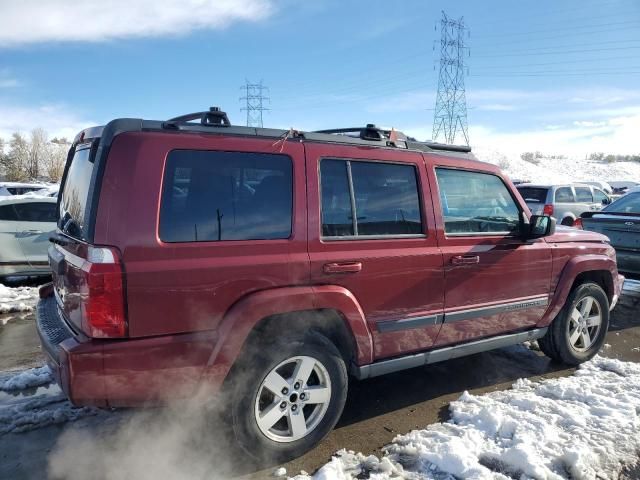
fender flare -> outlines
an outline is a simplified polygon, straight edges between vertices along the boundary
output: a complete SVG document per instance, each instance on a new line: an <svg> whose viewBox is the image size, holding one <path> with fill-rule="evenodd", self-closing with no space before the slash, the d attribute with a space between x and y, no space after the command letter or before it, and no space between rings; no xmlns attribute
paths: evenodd
<svg viewBox="0 0 640 480"><path fill-rule="evenodd" d="M599 254L588 254L572 258L567 262L563 269L558 281L554 292L550 294L550 304L541 320L537 323L537 327L544 327L549 325L558 314L564 305L576 278L582 273L592 271L606 271L610 272L612 280L612 284L615 285L617 276L617 268L614 260L605 255Z"/></svg>
<svg viewBox="0 0 640 480"><path fill-rule="evenodd" d="M218 339L207 363L205 375L215 377L220 381L225 378L239 354L253 328L263 319L272 315L322 309L330 309L338 311L342 316L347 327L353 336L356 349L356 364L361 365L373 362L373 341L361 307L353 294L343 287L332 285L287 287L264 290L249 294L236 302L223 317L218 330Z"/></svg>

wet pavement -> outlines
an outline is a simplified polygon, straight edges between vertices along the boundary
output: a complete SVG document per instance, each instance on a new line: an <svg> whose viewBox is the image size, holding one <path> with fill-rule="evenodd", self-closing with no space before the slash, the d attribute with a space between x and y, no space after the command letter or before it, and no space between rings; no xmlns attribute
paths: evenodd
<svg viewBox="0 0 640 480"><path fill-rule="evenodd" d="M389 444L395 435L448 419L448 404L466 390L476 394L507 388L518 378L536 379L570 375L574 370L552 362L539 352L522 346L514 346L358 382L352 381L346 407L339 424L320 445L306 455L284 465L291 476L305 469L310 473L328 461L333 453L342 448L378 455L384 445ZM0 436L0 478L14 479L47 478L51 455L64 432L85 432L92 439L108 438L140 415L135 410L104 412L67 424L51 426L27 432ZM223 421L194 427L198 434L197 442L210 445L204 457L196 461L205 463L204 470L216 472L213 478L271 478L275 465L260 468L231 446L230 434ZM640 362L640 282L627 282L619 304L612 314L611 323L602 355L628 361ZM0 328L0 371L40 363L32 314L12 319ZM0 394L0 407L58 393L57 386L29 390L21 395ZM159 410L145 413L144 425L154 425L154 418L170 422L181 413ZM640 470L631 466L625 478L640 478ZM104 478L95 470L85 478Z"/></svg>

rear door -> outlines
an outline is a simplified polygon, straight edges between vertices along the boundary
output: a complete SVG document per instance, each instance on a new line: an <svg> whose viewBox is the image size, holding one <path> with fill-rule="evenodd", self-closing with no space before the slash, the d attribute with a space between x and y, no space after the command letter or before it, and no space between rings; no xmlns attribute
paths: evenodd
<svg viewBox="0 0 640 480"><path fill-rule="evenodd" d="M575 195L571 186L560 186L555 189L554 198L554 212L552 216L556 218L559 223L563 221L566 217L577 216L574 212L576 210Z"/></svg>
<svg viewBox="0 0 640 480"><path fill-rule="evenodd" d="M18 238L20 227L16 213L13 204L0 205L0 272L5 266L6 271L12 271L17 267L24 267L28 264L19 242Z"/></svg>
<svg viewBox="0 0 640 480"><path fill-rule="evenodd" d="M591 187L585 186L574 186L576 201L575 208L573 212L578 218L583 212L588 211L599 210L601 206L600 207L596 207L592 193Z"/></svg>
<svg viewBox="0 0 640 480"><path fill-rule="evenodd" d="M548 303L552 262L550 246L543 240L524 241L518 236L520 219L524 209L499 175L493 173L460 168L455 160L434 159L435 167L430 171L439 190L434 196L439 244L443 253L445 277L445 310L444 323L435 346L459 343L479 338L533 327L541 318Z"/></svg>
<svg viewBox="0 0 640 480"><path fill-rule="evenodd" d="M27 260L32 267L39 268L43 268L47 266L47 251L49 244L49 237L56 227L55 221L56 217L56 204L53 202L28 202L26 203L17 203L14 205L19 221L19 226L18 241Z"/></svg>
<svg viewBox="0 0 640 480"><path fill-rule="evenodd" d="M413 152L306 143L309 208L308 236L312 284L340 285L353 293L362 308L374 340L374 357L381 358L425 349L432 346L441 326L443 302L442 256L436 242L430 191L422 155Z"/></svg>

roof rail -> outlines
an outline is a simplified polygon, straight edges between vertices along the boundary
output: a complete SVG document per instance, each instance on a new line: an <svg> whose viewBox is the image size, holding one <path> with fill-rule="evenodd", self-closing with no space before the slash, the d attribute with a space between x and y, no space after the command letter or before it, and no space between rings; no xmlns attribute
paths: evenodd
<svg viewBox="0 0 640 480"><path fill-rule="evenodd" d="M227 112L221 111L219 107L210 107L209 111L191 113L172 118L167 121L168 126L174 125L180 123L184 123L199 119L201 125L214 126L221 126L225 127L232 126L226 113Z"/></svg>

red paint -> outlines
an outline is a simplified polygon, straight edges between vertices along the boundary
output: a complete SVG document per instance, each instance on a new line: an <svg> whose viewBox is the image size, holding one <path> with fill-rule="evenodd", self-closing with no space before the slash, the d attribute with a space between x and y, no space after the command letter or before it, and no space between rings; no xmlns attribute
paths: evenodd
<svg viewBox="0 0 640 480"><path fill-rule="evenodd" d="M529 211L509 180L495 166L453 157L402 150L303 142L279 142L275 147L273 140L216 135L145 132L118 134L111 147L101 188L95 234L95 245L116 247L122 262L126 295L127 339L95 339L79 334L61 343L59 359L48 358L65 393L78 405L121 406L155 403L192 395L201 384L215 390L220 387L241 351L248 335L259 322L270 315L329 309L338 312L355 342L354 363L365 365L381 359L508 332L548 325L562 306L578 273L601 270L610 275L614 295L621 291L613 250L598 233L559 229L555 236L532 241L496 236L446 237L434 168L441 166L490 172L502 178L527 217ZM192 149L279 153L291 156L294 168L294 204L292 237L286 240L183 243L162 243L157 232L163 169L168 154L175 149ZM422 205L423 238L326 241L320 236L319 160L324 157L400 162L416 166ZM63 294L62 306L72 327L87 332L85 301L90 292L83 271L88 248L83 244L58 248L66 260L60 275L54 275L56 288ZM410 329L380 333L380 322L438 316L459 311L548 297L550 305L448 323L433 323ZM53 293L43 288L43 297Z"/></svg>

